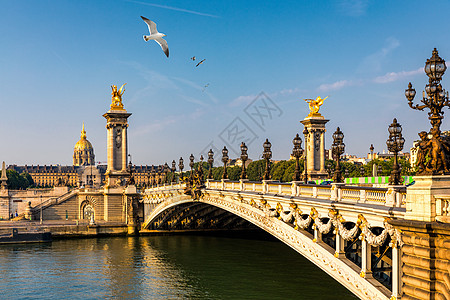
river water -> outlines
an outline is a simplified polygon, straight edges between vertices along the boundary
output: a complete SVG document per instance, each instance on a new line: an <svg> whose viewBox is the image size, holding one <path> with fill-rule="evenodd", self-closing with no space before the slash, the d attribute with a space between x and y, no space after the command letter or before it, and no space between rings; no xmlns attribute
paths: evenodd
<svg viewBox="0 0 450 300"><path fill-rule="evenodd" d="M357 299L350 292L295 251L278 241L204 236L186 236L121 237L59 240L44 244L14 245L0 246L0 299L209 299Z"/></svg>

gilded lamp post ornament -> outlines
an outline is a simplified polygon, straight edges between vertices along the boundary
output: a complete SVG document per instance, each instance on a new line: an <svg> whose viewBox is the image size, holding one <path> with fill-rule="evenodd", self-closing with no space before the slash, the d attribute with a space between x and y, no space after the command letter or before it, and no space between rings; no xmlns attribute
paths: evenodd
<svg viewBox="0 0 450 300"><path fill-rule="evenodd" d="M225 145L222 151L222 161L224 164L224 169L222 179L228 179L227 172L227 163L229 159L228 155L228 151L226 147Z"/></svg>
<svg viewBox="0 0 450 300"><path fill-rule="evenodd" d="M248 159L248 153L247 155L248 147L244 144L246 143L242 142L240 147L241 149L241 155L240 157L242 162L242 166L241 179L247 179L246 166L245 167L246 162Z"/></svg>
<svg viewBox="0 0 450 300"><path fill-rule="evenodd" d="M308 103L310 111L310 112L307 117L322 117L322 115L318 112L320 107L323 103L323 102L328 96L322 99L319 95L316 99L303 99Z"/></svg>
<svg viewBox="0 0 450 300"><path fill-rule="evenodd" d="M419 133L420 140L418 144L417 161L417 175L446 174L450 173L448 166L449 165L450 145L450 138L441 136L440 126L442 122L444 112L442 110L445 106L450 107L450 103L448 93L442 87L440 82L447 68L444 59L439 57L437 49L432 50L432 57L426 61L424 70L429 78L429 82L425 87L425 91L422 92L422 97L421 101L424 105L413 105L413 100L416 94L416 92L411 83L408 84L408 89L405 90L405 95L408 101L409 106L413 109L423 111L425 107L429 109L428 117L432 126L429 133L423 131Z"/></svg>
<svg viewBox="0 0 450 300"><path fill-rule="evenodd" d="M266 164L265 171L263 179L266 180L270 180L270 160L272 156L271 145L267 138L263 145L264 150L263 153L262 157L266 160Z"/></svg>
<svg viewBox="0 0 450 300"><path fill-rule="evenodd" d="M214 160L214 153L211 148L208 153L208 159L207 159L209 166L208 179L212 179L212 171Z"/></svg>
<svg viewBox="0 0 450 300"><path fill-rule="evenodd" d="M125 85L128 83L124 83L118 91L116 85L113 85L111 86L112 90L112 102L110 106L111 109L114 110L124 110L122 100L122 96L125 91Z"/></svg>
<svg viewBox="0 0 450 300"><path fill-rule="evenodd" d="M393 123L389 126L388 130L390 134L388 139L386 143L389 151L394 153L394 160L393 169L389 178L389 185L397 185L402 184L403 180L400 174L400 170L398 162L398 154L403 148L405 140L401 135L402 129L400 124L398 123L396 118L394 118Z"/></svg>
<svg viewBox="0 0 450 300"><path fill-rule="evenodd" d="M334 183L339 183L343 182L342 177L340 166L340 156L344 153L345 149L345 145L343 142L344 134L340 130L339 126L333 135L333 143L331 147L332 149L332 155L336 163L335 171L332 178Z"/></svg>
<svg viewBox="0 0 450 300"><path fill-rule="evenodd" d="M301 147L302 140L301 139L299 136L298 132L293 140L294 147L293 149L292 156L295 157L296 161L295 170L293 177L293 180L296 181L300 181L300 176L299 159L303 154L303 150Z"/></svg>

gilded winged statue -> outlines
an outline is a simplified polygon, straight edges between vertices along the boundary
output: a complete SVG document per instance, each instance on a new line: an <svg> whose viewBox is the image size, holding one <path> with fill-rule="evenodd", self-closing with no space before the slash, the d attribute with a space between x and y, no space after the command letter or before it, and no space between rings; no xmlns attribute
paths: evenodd
<svg viewBox="0 0 450 300"><path fill-rule="evenodd" d="M128 83L126 83L122 85L118 91L116 85L113 85L111 86L112 90L112 101L111 108L119 108L123 109L122 96L125 91L125 85Z"/></svg>
<svg viewBox="0 0 450 300"><path fill-rule="evenodd" d="M304 99L309 105L310 112L308 116L308 117L319 114L320 115L318 112L320 107L323 103L323 102L328 96L322 99L319 95L315 100L313 99Z"/></svg>

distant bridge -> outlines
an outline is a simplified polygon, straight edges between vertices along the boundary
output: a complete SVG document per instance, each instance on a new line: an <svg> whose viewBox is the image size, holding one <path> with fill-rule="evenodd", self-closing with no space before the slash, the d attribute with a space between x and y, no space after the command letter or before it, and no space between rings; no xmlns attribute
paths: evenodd
<svg viewBox="0 0 450 300"><path fill-rule="evenodd" d="M347 186L343 184L321 185L307 185L296 182L290 183L279 183L270 181L256 182L245 181L211 180L206 183L206 188L198 199L194 199L184 193L183 185L176 184L146 189L143 194L144 210L144 229L163 229L230 228L243 222L255 225L277 238L297 251L362 299L397 299L400 294L400 251L398 246L402 243L399 234L386 220L391 219L403 219L405 211L406 187L375 188Z"/></svg>

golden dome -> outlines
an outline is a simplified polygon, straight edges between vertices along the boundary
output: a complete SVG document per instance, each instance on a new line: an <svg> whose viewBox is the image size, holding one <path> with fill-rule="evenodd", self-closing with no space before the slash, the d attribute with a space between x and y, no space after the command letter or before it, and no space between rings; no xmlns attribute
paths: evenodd
<svg viewBox="0 0 450 300"><path fill-rule="evenodd" d="M84 128L84 122L83 125L81 133L81 138L76 144L74 148L74 151L80 151L93 150L93 146L92 145L86 138L86 132Z"/></svg>

